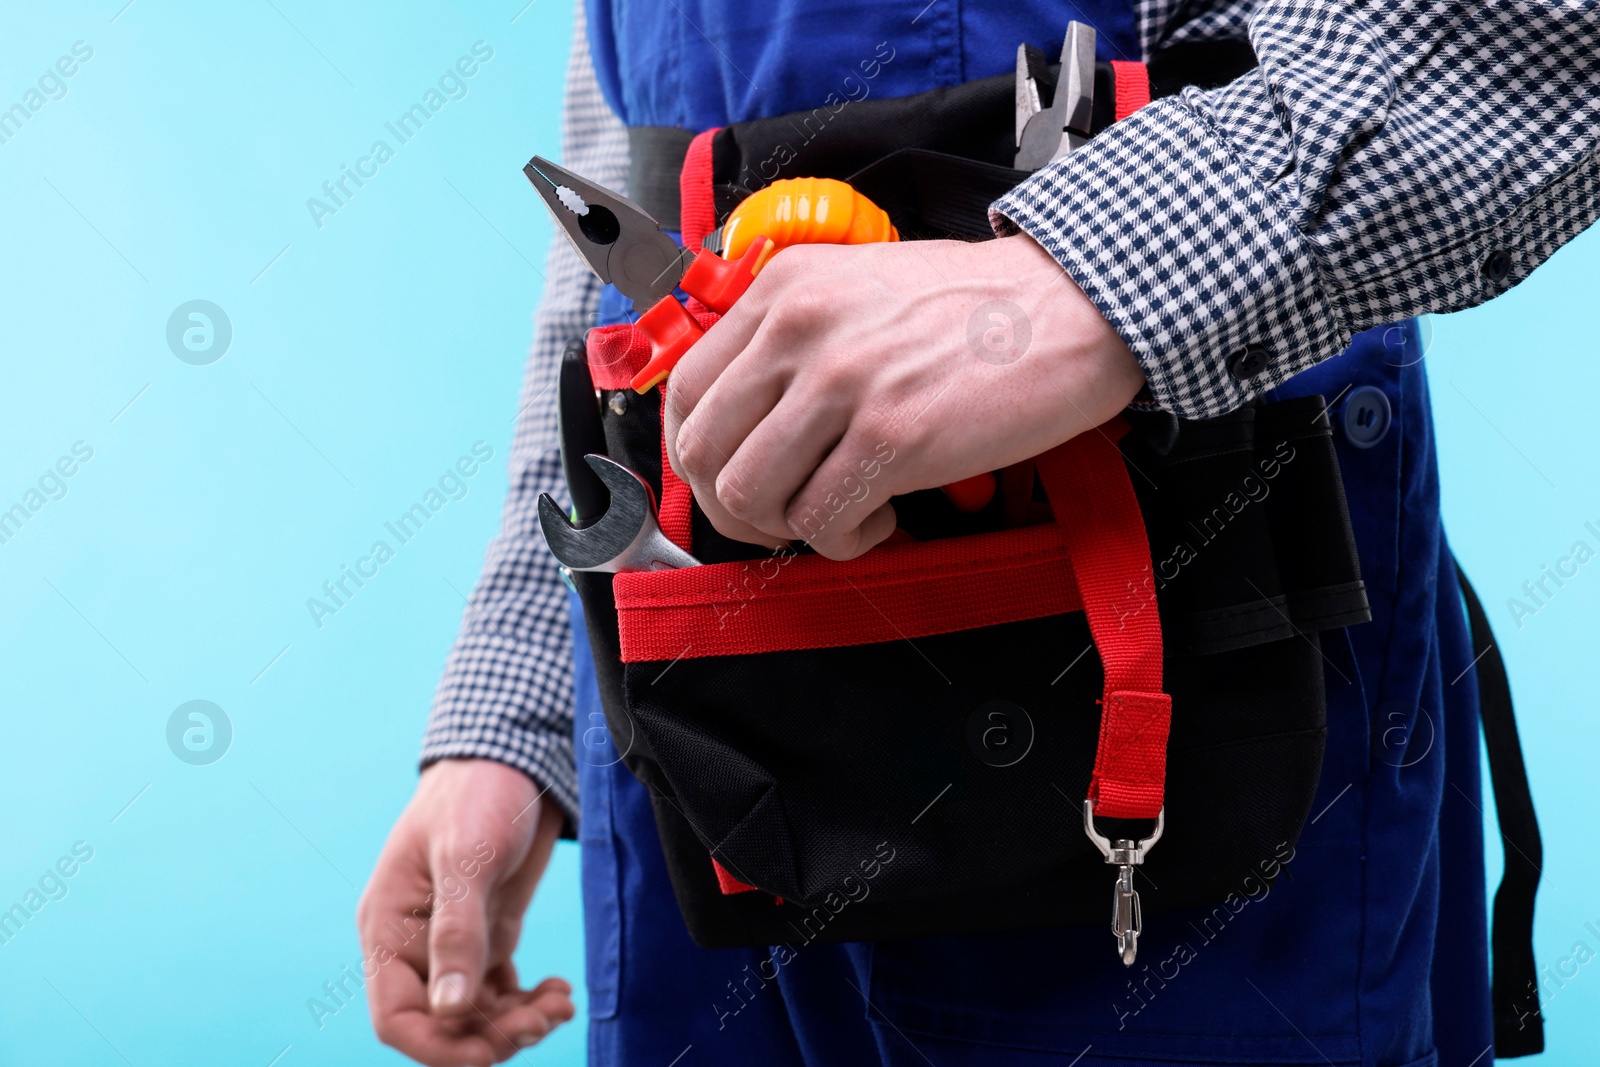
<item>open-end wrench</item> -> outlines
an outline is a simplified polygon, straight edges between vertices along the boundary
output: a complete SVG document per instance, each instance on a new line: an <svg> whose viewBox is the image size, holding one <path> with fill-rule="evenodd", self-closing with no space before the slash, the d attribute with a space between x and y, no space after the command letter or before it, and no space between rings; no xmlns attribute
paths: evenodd
<svg viewBox="0 0 1600 1067"><path fill-rule="evenodd" d="M604 456L590 453L583 459L610 491L610 504L603 515L582 528L576 528L552 497L542 493L539 500L539 521L546 540L557 560L572 571L619 572L666 570L699 565L699 561L672 542L661 531L656 520L652 489L638 474Z"/></svg>

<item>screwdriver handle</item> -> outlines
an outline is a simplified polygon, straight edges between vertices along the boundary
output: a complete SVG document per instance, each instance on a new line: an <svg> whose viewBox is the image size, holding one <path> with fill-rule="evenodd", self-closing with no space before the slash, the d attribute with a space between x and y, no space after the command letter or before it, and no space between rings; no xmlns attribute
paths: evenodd
<svg viewBox="0 0 1600 1067"><path fill-rule="evenodd" d="M719 314L725 314L749 287L777 247L763 235L755 239L737 260L726 260L711 251L702 249L681 278L679 287ZM695 319L670 293L642 315L636 324L651 344L651 358L629 383L638 394L646 393L666 378L676 364L703 333Z"/></svg>
<svg viewBox="0 0 1600 1067"><path fill-rule="evenodd" d="M704 332L691 314L670 292L642 315L635 324L650 344L651 356L647 363L630 381L631 387L639 394L646 393L666 378L675 365Z"/></svg>
<svg viewBox="0 0 1600 1067"><path fill-rule="evenodd" d="M757 236L737 259L729 260L702 248L679 282L679 287L719 314L726 314L751 285L778 246L766 236Z"/></svg>

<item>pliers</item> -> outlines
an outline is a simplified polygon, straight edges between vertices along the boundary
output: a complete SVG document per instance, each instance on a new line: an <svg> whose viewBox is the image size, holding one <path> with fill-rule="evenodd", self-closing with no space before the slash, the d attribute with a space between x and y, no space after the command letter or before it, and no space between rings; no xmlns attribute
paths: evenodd
<svg viewBox="0 0 1600 1067"><path fill-rule="evenodd" d="M1049 73L1042 51L1024 43L1018 47L1015 80L1015 170L1035 171L1084 145L1091 137L1093 120L1096 36L1094 27L1075 21L1069 23L1062 48L1059 67L1048 106L1044 106L1042 88L1049 89Z"/></svg>
<svg viewBox="0 0 1600 1067"><path fill-rule="evenodd" d="M651 344L652 356L630 383L641 395L662 381L704 331L672 292L678 287L718 313L726 313L748 288L777 247L765 236L757 236L736 260L727 260L707 249L694 252L679 246L642 207L625 197L597 185L537 155L523 169L572 246L602 281L613 285L631 300L639 317L636 324Z"/></svg>

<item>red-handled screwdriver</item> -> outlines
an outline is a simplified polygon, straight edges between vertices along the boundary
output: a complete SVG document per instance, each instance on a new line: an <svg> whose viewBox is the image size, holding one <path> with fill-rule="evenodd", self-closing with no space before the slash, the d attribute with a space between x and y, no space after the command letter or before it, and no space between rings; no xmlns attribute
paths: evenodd
<svg viewBox="0 0 1600 1067"><path fill-rule="evenodd" d="M737 260L726 260L710 250L700 249L679 280L678 287L721 315L725 314L748 288L777 247L766 236L759 236ZM663 381L682 356L704 333L687 309L669 293L640 315L636 325L651 343L652 357L629 384L641 394Z"/></svg>

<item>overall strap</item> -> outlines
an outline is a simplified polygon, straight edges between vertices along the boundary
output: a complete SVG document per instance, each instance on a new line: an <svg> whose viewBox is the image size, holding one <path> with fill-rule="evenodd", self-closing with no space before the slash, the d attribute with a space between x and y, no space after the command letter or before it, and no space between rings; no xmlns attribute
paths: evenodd
<svg viewBox="0 0 1600 1067"><path fill-rule="evenodd" d="M1520 744L1506 669L1484 610L1476 592L1457 561L1456 572L1468 615L1475 661L1482 723L1504 859L1503 876L1494 898L1491 940L1492 958L1492 998L1495 1058L1509 1058L1540 1053L1544 1050L1543 1021L1539 1007L1538 974L1532 946L1535 899L1541 875L1542 844Z"/></svg>

